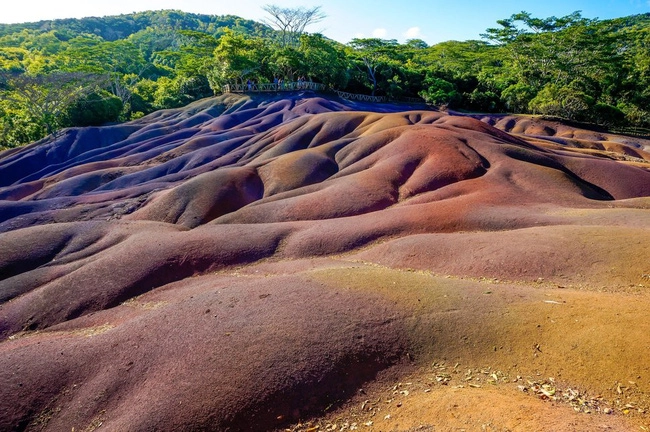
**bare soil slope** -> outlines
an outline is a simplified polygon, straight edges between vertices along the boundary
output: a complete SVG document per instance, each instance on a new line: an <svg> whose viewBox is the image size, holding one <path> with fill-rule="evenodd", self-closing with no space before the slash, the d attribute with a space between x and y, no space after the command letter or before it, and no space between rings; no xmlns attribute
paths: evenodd
<svg viewBox="0 0 650 432"><path fill-rule="evenodd" d="M302 93L286 98L266 99L229 95L201 101L179 110L162 111L125 125L67 130L52 139L0 155L0 430L285 430L641 430L650 428L646 413L650 406L650 328L645 316L650 304L650 141L585 131L533 118L463 116L393 105L363 105Z"/></svg>

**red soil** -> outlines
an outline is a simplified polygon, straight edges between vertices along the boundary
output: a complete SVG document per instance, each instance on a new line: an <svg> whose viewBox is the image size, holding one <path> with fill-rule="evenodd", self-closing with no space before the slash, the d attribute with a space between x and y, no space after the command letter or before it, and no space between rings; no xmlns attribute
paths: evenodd
<svg viewBox="0 0 650 432"><path fill-rule="evenodd" d="M527 117L470 117L387 105L363 106L298 94L290 99L256 100L233 95L199 102L182 109L159 112L126 125L68 130L50 141L0 155L0 430L275 430L352 430L352 422L361 430L628 430L649 427L645 412L650 408L650 331L644 313L650 305L650 212L650 141L592 132Z"/></svg>

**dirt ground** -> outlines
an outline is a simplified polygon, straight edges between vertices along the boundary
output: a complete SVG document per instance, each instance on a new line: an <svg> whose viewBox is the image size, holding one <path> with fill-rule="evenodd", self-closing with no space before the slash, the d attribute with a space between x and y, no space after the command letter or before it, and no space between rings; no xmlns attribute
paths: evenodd
<svg viewBox="0 0 650 432"><path fill-rule="evenodd" d="M311 432L334 431L650 431L650 291L650 140L596 132L528 116L459 115L389 104L362 104L301 92L285 97L218 96L177 109L157 112L127 124L67 130L48 141L0 154L0 431L270 431Z"/></svg>
<svg viewBox="0 0 650 432"><path fill-rule="evenodd" d="M306 419L281 431L346 431L351 430L388 431L608 431L650 430L650 363L647 356L650 348L650 323L644 318L650 304L650 297L643 286L631 287L625 292L567 289L540 281L534 284L515 283L490 279L475 279L436 275L421 271L391 269L367 264L311 271L318 280L359 290L374 289L410 311L414 349L401 364L380 374L375 381L360 389L351 400L314 419Z"/></svg>

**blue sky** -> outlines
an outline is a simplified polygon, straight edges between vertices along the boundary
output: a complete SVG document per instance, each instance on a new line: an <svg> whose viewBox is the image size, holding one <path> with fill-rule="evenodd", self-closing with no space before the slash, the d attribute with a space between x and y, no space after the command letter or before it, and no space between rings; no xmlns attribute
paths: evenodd
<svg viewBox="0 0 650 432"><path fill-rule="evenodd" d="M285 7L311 7L320 5L328 17L307 29L311 32L320 32L333 39L345 43L356 37L377 37L402 41L411 38L420 38L431 44L447 40L459 40L478 39L485 29L496 25L496 21L521 11L527 11L537 17L562 16L581 10L584 17L605 19L650 12L650 0L499 0L491 1L479 0L324 0L318 1L304 0L116 0L4 0L12 5L3 5L0 17L1 23L36 21L46 19L111 15L147 10L168 9L178 9L188 12L222 15L230 14L260 21L265 15L260 6L270 3Z"/></svg>

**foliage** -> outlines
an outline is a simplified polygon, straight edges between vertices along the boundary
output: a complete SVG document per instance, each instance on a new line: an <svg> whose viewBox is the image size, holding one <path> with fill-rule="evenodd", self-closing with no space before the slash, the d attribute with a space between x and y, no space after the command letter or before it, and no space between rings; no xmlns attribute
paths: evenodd
<svg viewBox="0 0 650 432"><path fill-rule="evenodd" d="M648 52L647 37L650 14L607 21L589 20L584 18L577 12L560 18L552 17L544 19L535 18L523 12L497 22L501 27L486 30L485 38L499 46L504 53L502 66L491 72L491 78L510 83L499 94L508 109L521 112L534 112L556 115L574 120L594 122L605 125L621 123L621 115L627 116L627 120L638 125L650 120L641 120L637 113L647 111L649 101L643 96L647 88L647 60Z"/></svg>
<svg viewBox="0 0 650 432"><path fill-rule="evenodd" d="M19 33L24 30L28 30L47 33L51 31L56 31L61 41L70 35L89 34L95 35L104 40L111 41L125 39L134 34L150 28L164 29L170 32L181 30L193 30L217 36L226 28L236 29L238 32L261 36L270 36L270 31L266 25L231 15L221 16L187 13L176 10L164 10L160 11L149 11L117 16L97 17L91 17L79 19L63 19L17 24L0 24L0 37Z"/></svg>
<svg viewBox="0 0 650 432"><path fill-rule="evenodd" d="M303 34L300 39L300 44L299 51L303 56L304 74L311 80L318 80L331 87L338 88L347 88L349 77L349 60L346 55L344 48L340 45L329 40L320 34L312 34L314 35Z"/></svg>
<svg viewBox="0 0 650 432"><path fill-rule="evenodd" d="M227 30L219 40L219 44L214 51L215 63L215 67L209 78L211 86L215 91L219 91L221 85L230 82L237 81L243 84L246 79L251 78L255 79L264 76L265 67L271 54L269 42L267 39L256 37L249 37Z"/></svg>
<svg viewBox="0 0 650 432"><path fill-rule="evenodd" d="M561 86L557 84L546 84L530 102L530 107L534 113L557 116L572 119L582 120L585 119L587 112L594 103L594 99L578 88L574 85Z"/></svg>
<svg viewBox="0 0 650 432"><path fill-rule="evenodd" d="M95 126L118 121L123 107L122 101L117 97L106 91L99 90L77 100L67 108L65 115L68 125L81 126Z"/></svg>
<svg viewBox="0 0 650 432"><path fill-rule="evenodd" d="M375 38L355 38L348 44L351 48L350 55L353 63L369 85L371 91L371 95L375 95L379 87L380 82L384 82L388 83L389 78L394 77L393 70L397 65L399 53L398 49L398 44L396 40L386 40Z"/></svg>
<svg viewBox="0 0 650 432"><path fill-rule="evenodd" d="M264 82L280 79L291 82L301 76L339 90L398 98L418 96L433 104L474 111L502 111L546 114L608 126L650 127L650 13L605 21L585 19L578 12L561 17L536 18L524 11L497 22L497 26L486 30L483 41L449 41L430 46L418 38L401 44L394 40L356 39L344 45L317 34L306 33L305 28L325 17L320 8L283 8L267 4L263 9L269 14L268 25L232 16L213 16L185 13L173 10L137 13L110 17L58 20L0 26L0 147L16 146L39 139L63 127L101 124L138 118L157 109L177 107L220 92L225 83Z"/></svg>
<svg viewBox="0 0 650 432"><path fill-rule="evenodd" d="M103 76L78 72L54 72L41 75L19 74L3 74L0 79L2 79L4 88L1 93L1 97L13 106L24 112L27 117L44 129L47 134L51 134L65 123L66 112L71 106L89 95L102 86Z"/></svg>
<svg viewBox="0 0 650 432"><path fill-rule="evenodd" d="M436 105L446 105L451 106L457 104L460 99L460 95L454 85L448 81L434 76L427 75L427 77L424 82L426 88L420 92L420 95L429 103Z"/></svg>

